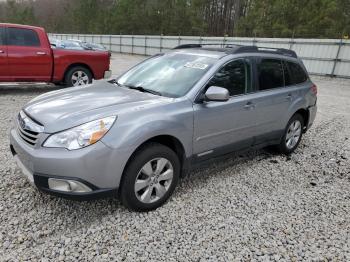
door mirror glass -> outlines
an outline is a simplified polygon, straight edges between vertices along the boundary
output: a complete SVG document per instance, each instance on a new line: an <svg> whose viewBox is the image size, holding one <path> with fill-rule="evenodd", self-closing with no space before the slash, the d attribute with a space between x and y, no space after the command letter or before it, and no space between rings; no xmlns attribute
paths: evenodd
<svg viewBox="0 0 350 262"><path fill-rule="evenodd" d="M212 86L208 88L205 94L205 101L222 101L220 102L228 101L230 97L229 92L227 89L220 87L214 86Z"/></svg>

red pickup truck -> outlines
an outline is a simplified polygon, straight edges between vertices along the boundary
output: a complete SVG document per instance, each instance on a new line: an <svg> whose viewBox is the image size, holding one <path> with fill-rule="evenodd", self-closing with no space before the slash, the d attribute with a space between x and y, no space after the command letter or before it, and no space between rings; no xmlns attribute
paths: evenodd
<svg viewBox="0 0 350 262"><path fill-rule="evenodd" d="M43 28L30 26L0 23L0 82L51 82L57 84L62 84L68 86L76 86L91 83L93 79L109 78L111 74L110 68L110 55L108 51L73 50L54 48L51 47L47 34Z"/></svg>

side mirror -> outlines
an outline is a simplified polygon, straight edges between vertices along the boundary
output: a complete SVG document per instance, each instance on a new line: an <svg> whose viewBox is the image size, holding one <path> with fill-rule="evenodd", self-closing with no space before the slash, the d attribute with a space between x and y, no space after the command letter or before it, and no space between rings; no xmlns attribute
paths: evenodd
<svg viewBox="0 0 350 262"><path fill-rule="evenodd" d="M210 86L212 87L209 87L204 96L204 101L213 101L224 102L229 100L230 96L229 97L229 92L227 89L220 87L214 86Z"/></svg>

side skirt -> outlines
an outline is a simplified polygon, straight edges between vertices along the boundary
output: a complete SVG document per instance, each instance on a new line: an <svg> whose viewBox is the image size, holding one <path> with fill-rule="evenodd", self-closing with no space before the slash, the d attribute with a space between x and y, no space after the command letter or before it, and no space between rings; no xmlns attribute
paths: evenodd
<svg viewBox="0 0 350 262"><path fill-rule="evenodd" d="M192 170L215 162L232 154L234 157L234 154L248 152L252 150L257 150L269 146L279 144L281 140L272 140L262 143L255 145L250 145L247 143L243 147L241 143L237 144L229 145L198 154L199 155L194 155L186 160L184 164L183 172L182 173L182 177L187 176Z"/></svg>

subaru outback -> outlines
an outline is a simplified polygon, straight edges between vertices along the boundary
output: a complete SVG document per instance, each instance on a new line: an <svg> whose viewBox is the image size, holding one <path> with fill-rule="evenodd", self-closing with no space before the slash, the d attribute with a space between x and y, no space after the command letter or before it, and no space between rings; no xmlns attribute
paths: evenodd
<svg viewBox="0 0 350 262"><path fill-rule="evenodd" d="M10 148L17 163L32 184L42 191L64 197L82 199L111 195L118 196L124 205L133 210L148 211L161 206L172 194L180 177L184 176L193 165L223 154L235 151L275 145L281 153L290 154L297 148L304 133L311 127L316 115L317 88L311 81L302 62L292 50L261 48L254 46L233 46L217 47L192 44L179 46L169 52L155 55L145 60L114 80L98 82L85 87L76 87L47 93L32 99L18 114L15 127L11 130Z"/></svg>

